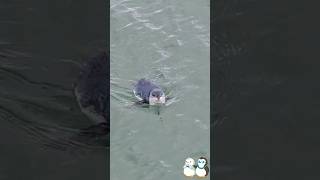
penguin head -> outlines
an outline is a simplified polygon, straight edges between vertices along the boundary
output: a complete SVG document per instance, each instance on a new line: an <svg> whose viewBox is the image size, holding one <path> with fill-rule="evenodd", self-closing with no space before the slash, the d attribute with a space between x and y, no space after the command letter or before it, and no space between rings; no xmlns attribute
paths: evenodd
<svg viewBox="0 0 320 180"><path fill-rule="evenodd" d="M191 167L195 165L195 163L194 159L193 159L189 157L189 159L188 157L185 161L185 166L187 167Z"/></svg>
<svg viewBox="0 0 320 180"><path fill-rule="evenodd" d="M151 105L160 104L164 104L165 102L166 101L164 92L160 89L158 88L153 89L150 93L149 98L149 104Z"/></svg>
<svg viewBox="0 0 320 180"><path fill-rule="evenodd" d="M206 166L207 162L207 159L203 157L200 157L197 162L197 167L201 169L202 169Z"/></svg>

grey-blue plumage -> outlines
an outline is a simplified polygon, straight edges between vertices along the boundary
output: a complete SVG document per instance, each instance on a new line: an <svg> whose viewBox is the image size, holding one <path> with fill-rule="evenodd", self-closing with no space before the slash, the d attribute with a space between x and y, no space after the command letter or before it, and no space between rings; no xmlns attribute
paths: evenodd
<svg viewBox="0 0 320 180"><path fill-rule="evenodd" d="M165 99L165 95L163 90L157 85L145 79L140 79L136 84L134 87L133 91L135 96L142 102L150 104L159 103L164 103Z"/></svg>
<svg viewBox="0 0 320 180"><path fill-rule="evenodd" d="M78 81L75 88L75 93L80 106L82 111L91 119L95 120L98 125L94 125L94 128L89 128L90 130L94 129L98 129L98 131L103 131L100 133L109 133L110 128L109 111L109 94L110 90L109 79L110 79L108 62L109 64L109 57L107 53L103 52L87 61L82 68Z"/></svg>

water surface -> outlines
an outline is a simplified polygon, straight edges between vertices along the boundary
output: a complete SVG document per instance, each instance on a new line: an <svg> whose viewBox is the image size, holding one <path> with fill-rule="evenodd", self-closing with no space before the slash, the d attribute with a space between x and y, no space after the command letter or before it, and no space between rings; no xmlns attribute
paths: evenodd
<svg viewBox="0 0 320 180"><path fill-rule="evenodd" d="M106 35L105 23L106 17L106 8L101 3L64 1L32 1L24 2L15 0L0 3L0 106L0 153L1 157L0 166L0 179L16 180L21 179L69 179L105 179L107 175L107 165L105 139L99 140L78 136L79 130L93 124L89 119L82 114L73 93L73 85L80 71L80 65L99 48L105 47Z"/></svg>
<svg viewBox="0 0 320 180"><path fill-rule="evenodd" d="M209 24L210 0L193 1L189 0L169 1L164 0L150 1L128 1L112 0L110 6L110 20L111 82L111 147L110 151L111 179L116 180L130 179L134 180L155 179L185 179L183 172L184 161L189 156L196 159L203 155L209 159L210 109L209 54L210 50L209 41ZM160 113L158 116L154 108L140 108L132 105L135 100L131 90L134 83L141 78L147 78L163 87L172 99L166 106L160 109Z"/></svg>

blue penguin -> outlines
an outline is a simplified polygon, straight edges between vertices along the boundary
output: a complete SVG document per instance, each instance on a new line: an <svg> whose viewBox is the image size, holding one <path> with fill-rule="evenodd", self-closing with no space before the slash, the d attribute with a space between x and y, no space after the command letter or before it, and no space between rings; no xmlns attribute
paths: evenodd
<svg viewBox="0 0 320 180"><path fill-rule="evenodd" d="M166 101L166 97L164 91L157 85L143 78L144 79L141 79L136 83L134 87L133 92L136 97L140 102L150 104L148 105L164 104Z"/></svg>
<svg viewBox="0 0 320 180"><path fill-rule="evenodd" d="M87 134L95 136L98 135L104 135L109 134L110 130L109 107L109 98L110 86L109 81L110 77L109 72L109 57L106 52L102 52L96 56L91 58L86 62L82 68L77 84L75 84L75 95L77 99L82 112L87 115L87 116L96 123L94 125L89 127L82 130L82 134Z"/></svg>
<svg viewBox="0 0 320 180"><path fill-rule="evenodd" d="M209 171L209 169L207 165L208 164L208 160L204 157L200 157L197 162L196 172L195 172L198 177L206 177L208 175Z"/></svg>

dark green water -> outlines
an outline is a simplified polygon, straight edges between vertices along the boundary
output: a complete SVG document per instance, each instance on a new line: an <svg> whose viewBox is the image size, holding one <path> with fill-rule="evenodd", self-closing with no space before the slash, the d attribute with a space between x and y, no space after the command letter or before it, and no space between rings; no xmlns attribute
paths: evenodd
<svg viewBox="0 0 320 180"><path fill-rule="evenodd" d="M0 118L0 139L1 145L0 180L17 180L24 179L28 180L73 179L105 179L108 175L106 148L95 140L88 138L81 138L76 135L81 128L85 128L93 124L80 111L77 103L73 94L73 85L79 73L81 63L89 56L95 53L98 49L106 46L106 28L105 23L98 23L106 21L106 8L102 6L103 2L75 1L0 1Z"/></svg>

